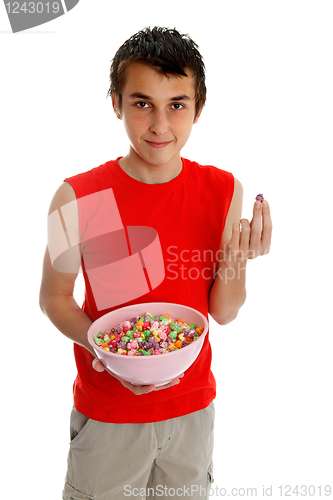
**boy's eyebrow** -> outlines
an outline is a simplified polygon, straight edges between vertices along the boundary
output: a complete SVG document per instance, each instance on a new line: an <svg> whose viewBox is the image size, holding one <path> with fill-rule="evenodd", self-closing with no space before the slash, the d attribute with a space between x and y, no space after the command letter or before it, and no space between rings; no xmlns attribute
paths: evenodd
<svg viewBox="0 0 333 500"><path fill-rule="evenodd" d="M182 95L180 96L176 96L171 99L171 100L175 101L186 100L190 100L192 99L188 96L186 95Z"/></svg>
<svg viewBox="0 0 333 500"><path fill-rule="evenodd" d="M137 98L147 100L153 100L153 98L139 92L134 92L136 93L132 93L129 97L133 99ZM170 101L176 101L187 100L191 100L191 98L187 95L179 95L181 96L176 96L170 99Z"/></svg>
<svg viewBox="0 0 333 500"><path fill-rule="evenodd" d="M133 93L128 97L135 99L133 98L138 98L148 100L152 99L149 96L142 94L138 92L134 93Z"/></svg>

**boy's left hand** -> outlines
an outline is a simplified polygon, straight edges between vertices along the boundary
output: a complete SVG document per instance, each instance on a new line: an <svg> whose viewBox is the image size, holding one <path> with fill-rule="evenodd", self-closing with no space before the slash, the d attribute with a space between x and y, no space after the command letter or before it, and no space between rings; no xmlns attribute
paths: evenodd
<svg viewBox="0 0 333 500"><path fill-rule="evenodd" d="M247 219L241 219L239 223L234 223L232 227L232 232L231 239L224 244L223 251L223 261L228 268L238 263L245 263L249 259L253 259L259 256L267 254L270 250L272 230L272 222L268 202L265 200L262 202L255 201L253 212L253 217L250 223Z"/></svg>

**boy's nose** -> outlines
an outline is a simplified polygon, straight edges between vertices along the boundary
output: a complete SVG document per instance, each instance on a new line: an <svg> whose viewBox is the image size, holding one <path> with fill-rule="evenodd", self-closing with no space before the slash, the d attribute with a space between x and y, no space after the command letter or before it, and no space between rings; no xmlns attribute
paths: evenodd
<svg viewBox="0 0 333 500"><path fill-rule="evenodd" d="M156 110L153 115L152 117L152 121L150 127L150 131L159 136L163 135L167 132L169 127L167 117L166 117L164 112L162 111L158 111Z"/></svg>

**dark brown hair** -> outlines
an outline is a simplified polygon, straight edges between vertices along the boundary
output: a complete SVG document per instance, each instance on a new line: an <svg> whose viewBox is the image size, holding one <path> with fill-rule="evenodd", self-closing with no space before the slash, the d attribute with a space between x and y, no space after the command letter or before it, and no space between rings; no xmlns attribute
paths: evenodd
<svg viewBox="0 0 333 500"><path fill-rule="evenodd" d="M128 39L117 51L112 61L110 71L110 86L107 96L115 95L117 107L121 110L122 99L121 92L124 84L124 80L126 69L131 63L139 61L151 66L165 75L171 74L183 76L187 76L186 70L192 71L195 79L195 107L197 115L204 104L206 100L205 69L203 60L196 43L187 35L182 35L175 29L171 29L159 27L147 28L140 31Z"/></svg>

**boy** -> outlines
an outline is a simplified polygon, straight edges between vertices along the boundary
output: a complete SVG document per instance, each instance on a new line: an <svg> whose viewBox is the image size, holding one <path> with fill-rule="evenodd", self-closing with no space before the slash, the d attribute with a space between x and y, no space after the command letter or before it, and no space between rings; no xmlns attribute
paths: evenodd
<svg viewBox="0 0 333 500"><path fill-rule="evenodd" d="M66 179L55 194L50 206L48 248L45 255L40 300L42 310L59 330L73 341L78 374L74 386L74 405L71 417L71 440L63 499L120 499L138 495L159 498L177 495L195 498L208 498L212 475L215 380L210 369L211 351L208 334L198 358L187 371L165 386L134 386L116 377L97 360L87 340L87 330L97 318L118 307L143 302L170 302L184 304L211 316L222 326L234 319L245 300L245 272L247 260L269 252L272 226L267 202L256 202L251 223L241 217L242 185L229 173L211 166L202 166L181 157L180 153L201 113L206 99L205 68L196 44L188 37L164 28L142 30L125 42L116 53L111 66L109 94L117 117L123 121L130 143L128 154L82 174ZM85 280L85 300L81 310L73 298L74 283L81 264Z"/></svg>

